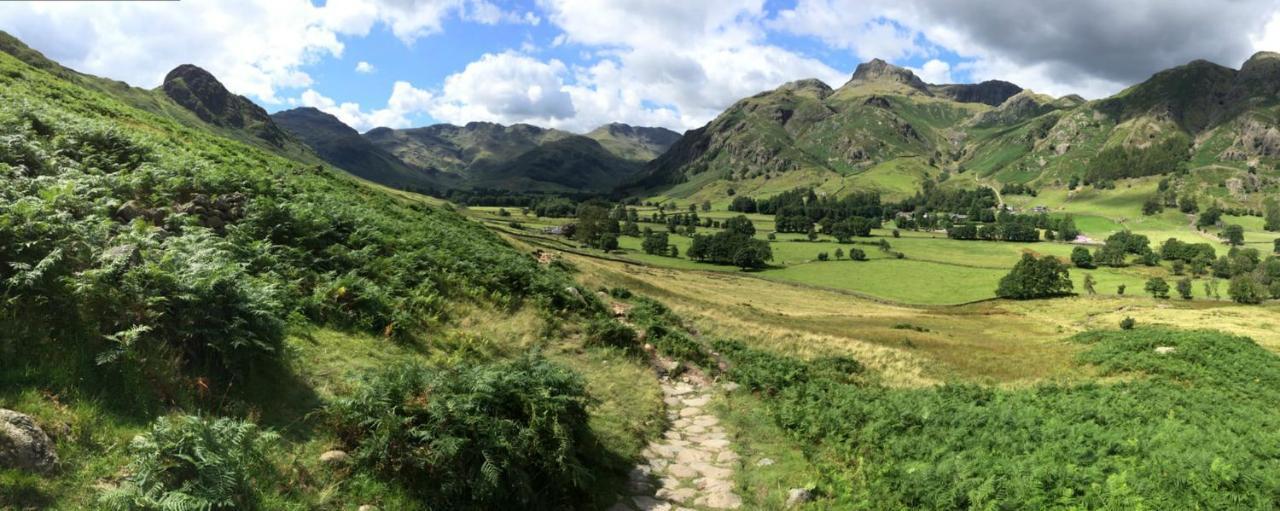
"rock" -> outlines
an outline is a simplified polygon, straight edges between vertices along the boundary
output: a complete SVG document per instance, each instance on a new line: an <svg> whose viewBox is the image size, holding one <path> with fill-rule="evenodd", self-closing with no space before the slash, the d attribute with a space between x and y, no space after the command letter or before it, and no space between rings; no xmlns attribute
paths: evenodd
<svg viewBox="0 0 1280 511"><path fill-rule="evenodd" d="M722 383L722 388L727 392L733 392L739 388L739 384L729 381L725 381L727 382Z"/></svg>
<svg viewBox="0 0 1280 511"><path fill-rule="evenodd" d="M378 511L378 508L375 506L367 504L363 505L361 505L358 509L358 511Z"/></svg>
<svg viewBox="0 0 1280 511"><path fill-rule="evenodd" d="M0 409L0 467L45 474L52 472L56 467L58 460L53 444L49 438L30 416L6 409Z"/></svg>
<svg viewBox="0 0 1280 511"><path fill-rule="evenodd" d="M105 250L100 256L100 260L109 265L124 268L135 266L141 263L141 256L139 248L134 244L123 244Z"/></svg>
<svg viewBox="0 0 1280 511"><path fill-rule="evenodd" d="M652 497L646 496L635 496L631 498L633 502L640 511L669 511L672 507L669 503L662 502Z"/></svg>
<svg viewBox="0 0 1280 511"><path fill-rule="evenodd" d="M1155 348L1155 352L1162 355L1175 353L1177 348L1170 346L1159 346Z"/></svg>
<svg viewBox="0 0 1280 511"><path fill-rule="evenodd" d="M808 490L804 488L793 488L789 490L786 505L788 507L793 507L802 503L808 502L812 500L812 493Z"/></svg>
<svg viewBox="0 0 1280 511"><path fill-rule="evenodd" d="M349 460L349 456L345 451L339 450L332 450L322 453L319 458L319 461L325 464L333 465L346 464Z"/></svg>
<svg viewBox="0 0 1280 511"><path fill-rule="evenodd" d="M756 467L763 467L772 465L775 461L770 458L762 458L756 462Z"/></svg>
<svg viewBox="0 0 1280 511"><path fill-rule="evenodd" d="M121 221L126 223L131 221L136 218L141 217L145 214L145 209L135 200L131 200L124 203L115 213L115 217Z"/></svg>

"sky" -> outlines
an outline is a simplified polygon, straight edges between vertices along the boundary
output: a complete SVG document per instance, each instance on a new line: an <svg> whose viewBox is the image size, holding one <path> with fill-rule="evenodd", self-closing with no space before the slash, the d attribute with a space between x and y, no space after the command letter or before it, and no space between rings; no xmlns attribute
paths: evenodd
<svg viewBox="0 0 1280 511"><path fill-rule="evenodd" d="M170 69L188 62L212 71L231 91L247 96L271 112L305 105L327 111L361 132L380 126L403 128L437 123L518 122L584 132L611 121L683 131L704 125L736 100L796 79L817 78L838 88L859 63L877 57L911 69L929 83L958 83L1000 79L1055 96L1076 93L1091 99L1113 94L1166 68L1201 58L1236 68L1257 50L1280 50L1280 3L1275 0L1021 0L182 0L178 2L0 2L0 27L66 67L148 88L159 86Z"/></svg>

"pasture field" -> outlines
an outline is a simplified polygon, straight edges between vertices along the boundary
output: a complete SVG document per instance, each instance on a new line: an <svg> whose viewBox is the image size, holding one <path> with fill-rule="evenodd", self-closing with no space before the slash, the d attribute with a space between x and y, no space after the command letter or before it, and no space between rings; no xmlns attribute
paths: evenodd
<svg viewBox="0 0 1280 511"><path fill-rule="evenodd" d="M1024 253L1056 256L1067 261L1076 244L1044 241L1031 243L952 240L940 232L900 230L896 238L890 222L867 238L856 238L853 243L841 244L831 237L820 235L813 241L799 233L776 233L770 246L774 256L768 268L750 273L753 277L825 288L908 305L955 305L993 298L998 282ZM1049 190L1037 198L1018 196L1017 200L1044 200L1053 211L1095 211L1112 215L1071 213L1082 231L1096 243L1125 228L1148 236L1154 249L1166 239L1177 238L1187 242L1210 242L1222 255L1229 248L1219 242L1216 229L1200 232L1191 227L1192 217L1170 209L1155 216L1141 216L1139 199L1155 182L1115 191L1111 196L1090 188L1068 199ZM1084 275L1092 275L1098 295L1118 295L1122 284L1126 295L1143 295L1146 280L1161 276L1171 285L1183 276L1174 275L1168 262L1151 268L1136 264L1124 268L1070 269L1076 293L1085 294ZM668 240L678 250L678 257L644 254L639 237L619 236L619 250L611 256L657 267L725 273L741 272L737 268L696 262L686 257L692 237L670 233ZM516 208L507 208L510 216L498 216L496 208L470 208L471 215L494 226L504 227L516 220L530 233L572 220L524 215ZM1224 222L1245 227L1247 245L1269 254L1276 234L1263 231L1260 217L1224 216ZM747 214L757 230L756 238L766 239L774 227L771 215ZM863 250L869 261L857 262L834 258L837 248L847 254L852 247ZM1193 281L1192 299L1212 299L1206 288L1207 277ZM741 214L720 209L698 213L699 217L721 221ZM637 207L642 220L658 210L654 207ZM665 225L641 222L639 227L665 231ZM698 227L697 234L713 234L719 229ZM889 253L877 248L880 240L890 243ZM1225 283L1218 283L1220 295L1225 294ZM826 253L830 260L819 261L819 253ZM687 211L686 205L676 210Z"/></svg>

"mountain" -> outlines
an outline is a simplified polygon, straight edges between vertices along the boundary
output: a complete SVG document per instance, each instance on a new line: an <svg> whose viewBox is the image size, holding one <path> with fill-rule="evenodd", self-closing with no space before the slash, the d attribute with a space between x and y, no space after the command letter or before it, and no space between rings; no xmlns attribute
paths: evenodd
<svg viewBox="0 0 1280 511"><path fill-rule="evenodd" d="M1260 51L1237 70L1205 61L1196 61L1164 71L1109 98L1089 102L1074 94L1055 99L998 79L975 84L927 84L909 70L877 59L860 64L848 81L836 90L818 80L801 80L737 101L705 126L690 131L618 191L623 194L724 201L730 192L767 195L795 186L810 186L829 194L871 189L897 198L913 194L926 181L962 176L952 183L1030 183L1037 186L1063 186L1072 179L1095 182L1212 166L1214 173L1190 173L1195 179L1252 183L1257 190L1256 168L1274 169L1280 151L1280 54Z"/></svg>
<svg viewBox="0 0 1280 511"><path fill-rule="evenodd" d="M208 73L194 66L181 66L169 73L169 78L180 79L185 83L175 83L167 89L164 85L155 89L145 89L131 86L124 82L81 73L54 62L8 33L0 31L0 51L9 55L26 64L83 88L104 94L131 107L170 119L190 128L199 129L211 129L221 135L296 160L309 163L321 163L320 159L304 145L283 133L279 128L272 125L263 110L242 97L232 95ZM220 123L212 123L185 104L181 104L168 94L170 89L177 95L191 100L189 105L203 109L210 120L215 117L208 106L199 107L204 96L210 105L222 104L220 110ZM238 120L233 112L239 112Z"/></svg>
<svg viewBox="0 0 1280 511"><path fill-rule="evenodd" d="M585 136L526 124L503 125L484 122L473 122L462 126L443 124L407 129L374 128L362 136L374 145L418 171L436 171L455 180L459 186L502 190L577 191L608 191L634 176L651 157L664 151L679 136L663 128L640 128L619 124L604 126Z"/></svg>
<svg viewBox="0 0 1280 511"><path fill-rule="evenodd" d="M312 149L324 160L359 177L397 188L418 188L437 189L442 187L442 179L439 172L432 168L420 169L412 168L393 155L378 147L332 115L310 107L301 107L272 114L271 118L276 124Z"/></svg>
<svg viewBox="0 0 1280 511"><path fill-rule="evenodd" d="M609 123L590 132L584 136L597 141L607 150L614 155L629 160L645 162L652 160L664 153L680 138L680 134L668 129L659 127L636 127L620 123Z"/></svg>
<svg viewBox="0 0 1280 511"><path fill-rule="evenodd" d="M165 77L161 87L165 94L175 102L189 110L206 123L225 128L245 131L277 147L283 146L288 137L275 123L265 110L245 97L230 93L212 74L194 65L184 64L173 69Z"/></svg>

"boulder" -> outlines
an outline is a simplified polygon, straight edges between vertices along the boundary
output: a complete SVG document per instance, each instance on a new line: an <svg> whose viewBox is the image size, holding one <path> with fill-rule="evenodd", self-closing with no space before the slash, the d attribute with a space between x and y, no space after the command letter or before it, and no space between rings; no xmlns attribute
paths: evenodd
<svg viewBox="0 0 1280 511"><path fill-rule="evenodd" d="M45 474L52 472L56 467L58 460L52 441L30 416L6 409L0 409L0 467Z"/></svg>
<svg viewBox="0 0 1280 511"><path fill-rule="evenodd" d="M791 488L788 493L788 498L786 502L786 507L793 507L812 500L812 493L808 490L804 488Z"/></svg>
<svg viewBox="0 0 1280 511"><path fill-rule="evenodd" d="M320 455L319 459L322 463L330 465L337 465L344 464L349 460L349 456L345 451L339 450L331 450L325 452Z"/></svg>

